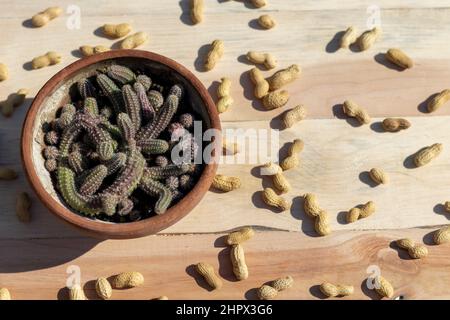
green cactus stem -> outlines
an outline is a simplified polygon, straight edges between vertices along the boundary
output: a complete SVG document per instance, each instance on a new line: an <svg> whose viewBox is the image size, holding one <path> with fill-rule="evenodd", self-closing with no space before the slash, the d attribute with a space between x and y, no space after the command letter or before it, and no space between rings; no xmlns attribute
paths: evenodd
<svg viewBox="0 0 450 320"><path fill-rule="evenodd" d="M125 104L126 113L127 113L131 120L136 132L141 126L141 108L139 99L136 93L131 86L132 85L124 85L122 88L122 92Z"/></svg>
<svg viewBox="0 0 450 320"><path fill-rule="evenodd" d="M98 121L88 114L80 114L74 121L79 121L80 125L86 130L90 140L91 140L95 147L97 152L99 155L101 160L109 160L112 156L114 152L114 145L113 140L108 132L97 125Z"/></svg>
<svg viewBox="0 0 450 320"><path fill-rule="evenodd" d="M96 148L96 150L98 153L100 160L106 161L107 160L111 159L115 151L116 145L117 147L117 141L115 144L113 139L110 141L103 141L98 144Z"/></svg>
<svg viewBox="0 0 450 320"><path fill-rule="evenodd" d="M110 135L116 139L120 139L122 138L122 134L120 129L118 126L114 125L104 117L101 117L101 119L100 126L106 130Z"/></svg>
<svg viewBox="0 0 450 320"><path fill-rule="evenodd" d="M139 100L143 118L147 121L153 119L155 115L156 112L152 105L150 104L145 88L140 82L136 82L133 86Z"/></svg>
<svg viewBox="0 0 450 320"><path fill-rule="evenodd" d="M127 161L127 157L125 153L121 152L117 153L108 160L103 163L106 166L107 170L107 175L109 175L113 174L123 167Z"/></svg>
<svg viewBox="0 0 450 320"><path fill-rule="evenodd" d="M97 116L99 115L99 111L97 101L96 99L92 97L89 97L84 100L83 108L84 112L89 114L93 116Z"/></svg>
<svg viewBox="0 0 450 320"><path fill-rule="evenodd" d="M161 183L152 179L151 177L147 176L143 177L139 185L139 188L148 194L152 196L157 196L158 199L155 205L155 213L159 215L165 213L170 205L172 201L172 191Z"/></svg>
<svg viewBox="0 0 450 320"><path fill-rule="evenodd" d="M168 151L169 147L169 143L167 141L160 139L149 139L151 140L147 140L141 144L142 151L145 155L162 154Z"/></svg>
<svg viewBox="0 0 450 320"><path fill-rule="evenodd" d="M104 165L96 165L98 166L94 167L86 177L80 187L79 191L81 195L85 196L89 196L94 194L101 186L103 182L103 181L107 175L108 171L107 167Z"/></svg>
<svg viewBox="0 0 450 320"><path fill-rule="evenodd" d="M136 79L136 82L142 84L143 88L144 86L145 91L148 91L150 88L152 84L152 82L151 78L143 74L139 75L138 75Z"/></svg>
<svg viewBox="0 0 450 320"><path fill-rule="evenodd" d="M60 117L55 120L56 127L62 130L72 123L74 117L76 112L76 108L74 105L70 104L65 104L61 109Z"/></svg>
<svg viewBox="0 0 450 320"><path fill-rule="evenodd" d="M99 213L99 209L92 206L90 202L92 198L90 197L83 196L76 191L75 180L75 174L65 163L65 161L61 161L60 165L58 166L57 173L57 180L58 188L69 207L81 213L91 216L93 216Z"/></svg>
<svg viewBox="0 0 450 320"><path fill-rule="evenodd" d="M72 143L70 150L70 152L79 152L83 154L87 154L89 147L83 143L79 141L77 142Z"/></svg>
<svg viewBox="0 0 450 320"><path fill-rule="evenodd" d="M186 173L189 169L189 165L187 164L184 164L180 165L168 165L164 167L145 167L143 175L144 177L157 180L166 178L170 176L179 176Z"/></svg>
<svg viewBox="0 0 450 320"><path fill-rule="evenodd" d="M136 146L131 145L127 153L127 161L125 165L119 174L114 182L107 188L102 192L102 195L110 194L122 197L129 197L136 188L138 184L141 179L146 162L142 155Z"/></svg>
<svg viewBox="0 0 450 320"><path fill-rule="evenodd" d="M123 99L122 92L117 86L108 76L104 74L101 74L97 76L96 80L99 86L103 92L108 98L112 104L113 107L116 113L116 114L122 112L123 109L124 111L124 103Z"/></svg>
<svg viewBox="0 0 450 320"><path fill-rule="evenodd" d="M65 104L61 109L61 114L68 113L69 113L74 115L76 112L76 107L72 104Z"/></svg>
<svg viewBox="0 0 450 320"><path fill-rule="evenodd" d="M121 83L122 84L126 84L135 81L136 77L135 73L131 70L128 68L124 66L114 64L114 65L109 66L107 69L107 73L109 77Z"/></svg>
<svg viewBox="0 0 450 320"><path fill-rule="evenodd" d="M141 128L137 135L137 140L139 145L146 140L151 139L158 137L161 132L165 130L171 121L172 118L178 109L179 101L178 97L175 95L169 95L164 103L164 105L158 112L154 120L145 126Z"/></svg>
<svg viewBox="0 0 450 320"><path fill-rule="evenodd" d="M151 90L147 92L147 97L151 106L152 106L156 113L157 112L158 112L164 102L164 98L160 91L155 90Z"/></svg>
<svg viewBox="0 0 450 320"><path fill-rule="evenodd" d="M123 140L129 142L133 140L134 142L135 134L135 128L129 116L125 113L120 113L117 117L117 121L118 127L121 133Z"/></svg>
<svg viewBox="0 0 450 320"><path fill-rule="evenodd" d="M71 152L67 158L68 163L71 169L77 174L81 174L87 167L87 163L86 159L82 153L78 151L73 151L75 152Z"/></svg>
<svg viewBox="0 0 450 320"><path fill-rule="evenodd" d="M84 78L77 82L77 87L80 94L83 99L85 99L89 97L95 97L95 89L92 83L86 78Z"/></svg>
<svg viewBox="0 0 450 320"><path fill-rule="evenodd" d="M116 212L116 208L119 201L119 199L117 195L109 194L104 194L99 197L100 198L101 208L101 212L105 213L106 215L111 216L115 214Z"/></svg>

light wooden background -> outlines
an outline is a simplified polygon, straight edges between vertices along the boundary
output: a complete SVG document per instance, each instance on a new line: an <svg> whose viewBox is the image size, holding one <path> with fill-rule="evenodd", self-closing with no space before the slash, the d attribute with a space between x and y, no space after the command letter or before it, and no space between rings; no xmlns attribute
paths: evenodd
<svg viewBox="0 0 450 320"><path fill-rule="evenodd" d="M20 179L13 182L0 182L0 287L8 287L14 299L65 299L66 267L73 265L81 267L81 279L90 298L95 298L92 280L127 270L141 271L147 280L142 288L113 292L116 299L150 299L164 294L173 299L255 299L255 288L267 281L290 273L296 280L295 287L279 295L286 299L322 299L316 286L324 281L355 285L355 293L350 299L378 298L364 286L368 267L377 265L395 287L396 295L409 299L450 298L450 247L431 245L431 232L448 222L450 216L443 212L442 203L450 198L450 134L448 130L450 107L446 106L432 115L423 113L424 101L434 93L450 86L450 48L448 44L450 1L279 0L269 0L270 5L262 9L251 9L239 1L206 0L205 21L197 26L190 25L186 1L71 1L10 1L0 0L0 61L10 66L10 79L0 83L0 99L22 87L31 88L30 99L9 119L0 118L0 165L12 166L20 172ZM303 69L301 79L288 87L292 97L287 107L302 103L308 107L310 118L280 133L281 146L298 137L305 141L301 167L286 174L294 188L286 197L293 200L292 211L281 213L273 212L261 203L259 191L270 182L260 180L254 165L220 165L219 172L242 177L244 184L240 191L224 194L210 192L193 212L177 224L158 235L135 240L102 242L84 237L52 216L34 197L32 223L25 225L18 222L14 212L14 197L19 190L30 190L21 169L19 143L22 121L33 97L46 80L62 68L79 58L78 45L114 44L96 33L98 26L108 23L130 22L136 31L147 31L151 41L141 48L171 57L194 71L213 95L219 79L228 75L233 81L232 94L236 104L221 117L224 128L263 129L278 129L281 110L266 112L252 97L247 71L251 68L242 57L249 50L270 51L278 57L280 68L297 62ZM361 53L336 49L336 34L353 24L363 31L370 16L366 9L373 4L379 5L384 38L368 51ZM227 247L222 246L224 233L244 225L256 226L257 234L245 246L250 275L247 281L235 282L231 273ZM323 238L314 237L311 221L304 214L300 197L305 192L317 193L321 205L330 213L333 234ZM81 10L81 30L69 30L66 26L69 13L38 29L29 28L29 17L50 5L77 5ZM372 126L356 127L341 117L336 106L349 97L367 108L374 119ZM210 292L189 266L200 261L211 262L225 280L222 291ZM420 261L412 260L390 244L393 240L407 236L429 245L429 257ZM379 54L391 47L403 48L417 64L412 70L401 72L389 67ZM441 156L428 166L412 170L410 155L425 146L437 142L445 144ZM225 55L213 71L205 73L199 69L207 44L217 38L225 42ZM347 209L369 200L375 201L378 211L371 217L350 225L344 224L342 217ZM386 116L406 116L413 125L409 130L395 134L380 133L378 122ZM29 71L30 59L49 50L59 51L63 56L63 63L49 68ZM364 172L375 166L382 167L391 175L390 185L373 187ZM279 22L275 29L267 31L255 29L254 19L263 13L269 13Z"/></svg>

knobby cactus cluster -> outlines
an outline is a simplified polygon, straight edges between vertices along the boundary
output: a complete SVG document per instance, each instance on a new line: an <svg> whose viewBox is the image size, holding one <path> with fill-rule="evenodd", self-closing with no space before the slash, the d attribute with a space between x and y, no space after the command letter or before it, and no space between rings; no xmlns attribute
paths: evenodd
<svg viewBox="0 0 450 320"><path fill-rule="evenodd" d="M183 87L177 84L168 87L154 83L149 75L118 64L114 64L97 71L97 75L77 81L75 93L71 95L71 103L64 105L58 110L56 118L43 127L45 147L43 153L46 168L51 174L57 190L70 208L82 214L109 221L120 222L135 221L155 214L163 214L173 204L182 198L194 185L201 171L201 165L193 162L200 149L192 134L195 117L184 101L185 97ZM182 162L171 158L172 148L178 148L184 153Z"/></svg>

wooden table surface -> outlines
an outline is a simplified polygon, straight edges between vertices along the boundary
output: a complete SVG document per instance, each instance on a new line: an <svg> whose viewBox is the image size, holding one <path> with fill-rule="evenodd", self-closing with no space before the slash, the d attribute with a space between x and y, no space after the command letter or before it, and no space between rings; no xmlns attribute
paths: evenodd
<svg viewBox="0 0 450 320"><path fill-rule="evenodd" d="M81 11L80 30L66 27L72 16L69 12L40 29L30 28L28 19L37 12L51 5L59 5L70 12L73 1L12 1L0 0L0 19L1 31L0 61L10 66L10 78L0 84L1 99L23 87L30 88L30 98L10 119L0 118L0 165L10 166L20 171L20 178L12 182L0 182L0 286L9 288L14 299L65 299L64 287L72 265L80 268L82 282L89 298L96 298L92 280L127 270L139 271L145 275L145 285L134 289L114 292L113 299L149 299L165 294L171 299L255 299L255 288L280 276L293 275L296 285L278 296L284 299L322 299L317 286L324 281L355 285L355 293L347 299L377 299L376 293L366 288L365 280L377 267L395 288L395 295L410 299L450 298L450 245L432 246L431 233L450 219L443 209L442 203L450 199L450 134L448 130L450 107L446 106L431 115L423 112L424 103L430 95L450 86L450 48L448 44L450 0L417 1L378 0L383 38L367 51L337 50L337 33L352 25L363 31L373 16L373 1L349 0L269 0L270 4L262 9L252 9L240 1L206 0L204 23L194 26L189 23L188 1L137 0L133 1L75 1ZM151 40L141 48L173 58L194 72L213 95L219 79L225 75L233 79L232 94L235 102L229 111L221 115L223 128L262 129L280 129L279 113L300 103L307 106L310 117L292 128L280 131L281 155L285 154L285 144L298 137L305 141L301 167L285 173L294 188L286 197L294 202L291 211L277 213L264 206L260 199L260 190L270 183L258 177L256 167L264 159L248 164L220 164L219 172L241 177L244 186L240 190L225 194L209 192L195 210L180 222L157 235L133 240L101 241L85 237L50 214L33 194L32 223L22 224L15 217L14 207L16 192L24 190L31 192L21 168L19 145L22 121L33 97L46 80L62 68L79 58L78 47L87 44L112 46L115 42L99 36L96 30L103 23L130 22L134 29L148 32ZM301 79L288 86L291 98L284 110L263 111L260 104L254 100L247 72L252 67L243 58L248 50L268 51L277 56L281 68L297 62L302 68ZM250 275L246 281L236 282L230 268L229 249L223 245L223 236L229 231L245 225L255 226L256 237L244 244ZM333 233L325 237L315 237L310 219L303 213L301 195L306 192L316 193L322 207L329 211ZM366 108L374 119L371 125L356 127L339 115L339 104L350 97ZM200 261L210 262L225 280L221 291L209 291L189 266ZM404 251L398 251L390 242L403 237L409 237L428 246L430 256L421 260L410 260ZM436 142L444 143L442 155L428 166L411 169L411 155L421 148ZM199 68L208 44L215 39L223 39L226 52L214 71L204 72ZM385 62L381 53L392 47L401 48L415 60L415 68L400 72ZM373 216L349 225L343 222L344 211L369 200L376 202L377 210ZM410 129L396 134L381 133L379 123L385 116L403 116L413 124ZM62 64L38 70L28 70L31 58L50 50L63 54ZM366 171L373 167L382 167L390 174L391 184L375 187L368 181ZM254 19L263 13L270 13L279 23L273 30L265 31L255 28Z"/></svg>

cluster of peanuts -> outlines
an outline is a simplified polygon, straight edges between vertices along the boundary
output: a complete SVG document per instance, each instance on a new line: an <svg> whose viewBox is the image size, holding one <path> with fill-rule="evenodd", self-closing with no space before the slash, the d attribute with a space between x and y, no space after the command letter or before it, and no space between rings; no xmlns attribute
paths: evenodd
<svg viewBox="0 0 450 320"><path fill-rule="evenodd" d="M113 289L128 289L138 287L144 285L144 277L141 272L131 271L130 271L120 273L109 278L103 277L98 278L95 283L95 290L98 298L105 300L111 299L113 293ZM74 284L67 287L68 291L68 300L88 300L81 284ZM11 300L11 294L7 288L0 288L0 300ZM152 299L154 300L168 300L168 296L162 296Z"/></svg>
<svg viewBox="0 0 450 320"><path fill-rule="evenodd" d="M249 73L251 80L255 86L254 95L257 99L261 99L263 106L269 110L283 107L289 101L289 93L285 90L279 90L299 77L301 71L297 64L281 70L267 78L264 77L259 68L252 68ZM262 193L262 200L269 206L284 211L289 210L292 204L281 195L290 191L291 185L282 172L299 166L299 154L305 145L302 140L296 138L289 149L289 156L278 165L271 162L262 166L263 174L272 177L273 188L265 188ZM361 51L369 50L380 37L382 32L380 27L375 27L358 35L355 27L349 27L344 33L340 41L340 47L344 49L356 44ZM319 206L314 194L307 193L303 196L305 213L313 219L316 232L321 236L329 235L331 231L329 222L328 213ZM355 118L361 125L368 124L372 121L369 113L362 107L348 98L342 105L343 112L349 117ZM434 160L441 152L443 147L441 143L436 143L419 150L414 156L414 163L417 168L423 166ZM367 218L375 212L376 208L374 201L369 201L364 204L358 205L348 211L346 217L347 223L353 223L360 219ZM429 250L422 244L416 244L412 239L400 239L396 241L398 248L406 250L411 258L418 259L426 257ZM386 59L401 69L408 69L414 66L413 60L399 48L390 48L385 55ZM282 116L282 122L285 128L290 128L300 121L306 118L307 112L306 107L301 104L287 111ZM252 63L262 65L268 70L276 68L277 60L269 53L249 51L246 58ZM345 285L336 285L326 282L320 286L321 292L328 297L348 296L354 292L353 286ZM396 132L408 129L411 125L408 120L401 118L386 118L381 123L382 128L387 132ZM446 89L432 97L428 103L428 111L432 112L438 109L450 99L450 89ZM378 285L374 288L381 297L391 298L394 293L393 287L388 280L380 275L375 279ZM368 173L372 181L377 185L389 184L389 174L380 168L372 168ZM433 241L437 244L450 242L450 226L446 226L435 232ZM265 284L258 292L260 298L266 297L275 297L277 290ZM228 108L221 107L229 97L229 85L226 95L221 94L222 84L218 90L218 109L221 113ZM265 17L260 17L259 22L262 27L270 25L274 26L273 19ZM446 210L450 213L450 201L445 203ZM239 177L227 177L235 182ZM230 191L230 188L223 188L224 191ZM240 183L235 184L236 188L240 187ZM223 150L231 150L225 146ZM222 47L220 54L224 53ZM223 180L223 175L218 177Z"/></svg>
<svg viewBox="0 0 450 320"><path fill-rule="evenodd" d="M138 287L144 285L144 277L141 272L131 271L123 272L113 276L110 279L103 277L98 278L95 283L95 289L97 296L101 299L106 300L111 298L113 293L113 289L128 289ZM80 284L73 284L69 289L69 300L88 300L85 294L83 289ZM168 300L168 296L160 296L154 300Z"/></svg>
<svg viewBox="0 0 450 320"><path fill-rule="evenodd" d="M117 24L104 24L100 29L105 37L111 39L121 39L119 45L119 49L134 49L142 45L148 41L149 37L146 32L137 32L130 35L132 28L130 24L126 23L121 23ZM45 26L50 22L62 14L63 10L61 7L50 7L34 15L31 19L31 23L34 28L41 28ZM16 93L11 94L8 99L0 103L1 111L3 115L7 117L11 116L14 109L23 104L25 97L28 93L28 89L22 88ZM62 61L62 55L54 51L49 51L32 59L30 63L32 69L38 69L57 64ZM89 56L111 50L110 47L103 45L83 45L79 47L80 53L84 56ZM0 63L0 82L9 79L9 69L4 63Z"/></svg>
<svg viewBox="0 0 450 320"><path fill-rule="evenodd" d="M230 233L227 237L225 242L230 248L230 258L234 275L238 281L246 280L249 276L249 270L245 258L244 248L241 244L250 239L254 236L254 230L250 227L245 227ZM279 292L292 287L294 283L292 276L284 276L270 282L270 284L264 284L257 289L257 295L260 300L268 300L273 299L277 296ZM212 290L218 290L222 288L223 284L222 280L215 271L214 267L210 264L204 262L200 262L195 265L195 270L201 275Z"/></svg>
<svg viewBox="0 0 450 320"><path fill-rule="evenodd" d="M381 35L381 27L376 27L363 33L360 37L356 36L357 33L355 27L349 27L345 32L340 42L341 48L347 48L351 45L357 43L361 51L369 49ZM429 163L440 155L444 146L440 143L435 143L421 149L414 155L413 160L416 167L421 167ZM386 59L401 69L408 69L414 66L413 60L405 53L401 49L395 48L390 48L385 55ZM425 257L428 253L428 249L423 244L416 244L412 239L401 239L396 241L398 247L406 250L411 258L418 259ZM343 110L345 114L356 119L362 124L367 124L371 122L370 116L365 109L361 107L351 100L346 100L343 105ZM382 121L382 128L388 132L396 132L407 129L412 125L408 120L400 118L387 118ZM427 109L430 113L437 110L450 100L450 89L444 89L441 92L434 94L427 104ZM358 219L366 217L374 212L375 208L372 200L360 207L351 209L348 214L347 221L352 222ZM435 244L440 244L450 242L450 226L446 226L434 232L433 238ZM376 168L372 168L369 173L370 178L377 184L387 184L389 180L388 176L382 169ZM450 202L446 202L443 207L450 213Z"/></svg>

